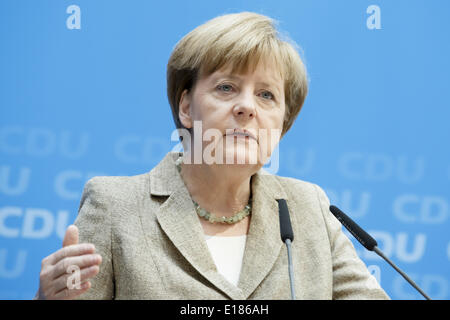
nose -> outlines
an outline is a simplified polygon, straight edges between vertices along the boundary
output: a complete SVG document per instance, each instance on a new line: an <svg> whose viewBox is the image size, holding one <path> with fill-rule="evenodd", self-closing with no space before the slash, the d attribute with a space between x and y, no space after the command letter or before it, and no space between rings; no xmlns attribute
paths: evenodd
<svg viewBox="0 0 450 320"><path fill-rule="evenodd" d="M256 115L256 111L254 98L252 94L242 92L241 95L240 99L237 101L233 107L233 113L235 117L241 120L249 120L255 117Z"/></svg>

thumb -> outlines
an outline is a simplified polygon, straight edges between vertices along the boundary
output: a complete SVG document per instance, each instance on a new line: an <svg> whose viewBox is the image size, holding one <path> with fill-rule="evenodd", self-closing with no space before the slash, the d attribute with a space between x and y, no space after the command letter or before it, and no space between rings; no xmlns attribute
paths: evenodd
<svg viewBox="0 0 450 320"><path fill-rule="evenodd" d="M63 247L70 246L68 245L78 244L79 239L79 235L78 228L74 225L70 225L67 229L64 238L63 243Z"/></svg>

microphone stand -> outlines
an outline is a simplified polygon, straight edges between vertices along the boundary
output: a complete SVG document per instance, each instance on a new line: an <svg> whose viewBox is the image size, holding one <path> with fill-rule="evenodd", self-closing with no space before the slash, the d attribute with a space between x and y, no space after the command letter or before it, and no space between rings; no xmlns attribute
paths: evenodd
<svg viewBox="0 0 450 320"><path fill-rule="evenodd" d="M380 249L376 246L373 249L373 251L377 253L377 254L391 265L397 272L401 274L404 279L409 283L420 293L428 300L431 300L431 298L417 286L415 282L411 279L401 270L387 257L386 257Z"/></svg>
<svg viewBox="0 0 450 320"><path fill-rule="evenodd" d="M291 241L290 239L286 239L285 243L287 247L288 261L288 268L289 272L290 284L291 294L292 300L296 300L295 293L293 267L292 263L291 248Z"/></svg>

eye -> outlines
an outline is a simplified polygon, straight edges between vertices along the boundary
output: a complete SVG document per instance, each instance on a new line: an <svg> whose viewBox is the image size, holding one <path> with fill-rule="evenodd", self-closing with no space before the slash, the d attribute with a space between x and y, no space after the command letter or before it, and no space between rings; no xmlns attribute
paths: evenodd
<svg viewBox="0 0 450 320"><path fill-rule="evenodd" d="M266 91L262 92L262 94L263 98L273 100L275 99L274 95L269 91Z"/></svg>
<svg viewBox="0 0 450 320"><path fill-rule="evenodd" d="M222 84L218 86L217 85L217 89L219 89L221 91L227 92L231 92L233 87L231 85L227 84Z"/></svg>

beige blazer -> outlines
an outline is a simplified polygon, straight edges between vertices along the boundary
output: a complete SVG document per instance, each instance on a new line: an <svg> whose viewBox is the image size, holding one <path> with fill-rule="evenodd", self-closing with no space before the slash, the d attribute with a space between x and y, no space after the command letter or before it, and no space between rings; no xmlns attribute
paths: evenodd
<svg viewBox="0 0 450 320"><path fill-rule="evenodd" d="M314 184L291 178L270 175L261 170L252 177L252 214L238 286L230 283L218 272L205 240L203 230L186 187L173 162L179 154L170 151L159 164L148 173L136 176L96 177L88 181L84 189L76 222L80 232L80 242L93 243L103 258L99 274L92 279L92 287L79 298L84 299L291 299L286 246L281 242L277 199L286 199L295 236L292 246L296 299L389 299L387 295L379 286L357 255L351 242L341 230L341 225L329 210L329 201L321 188Z"/></svg>

